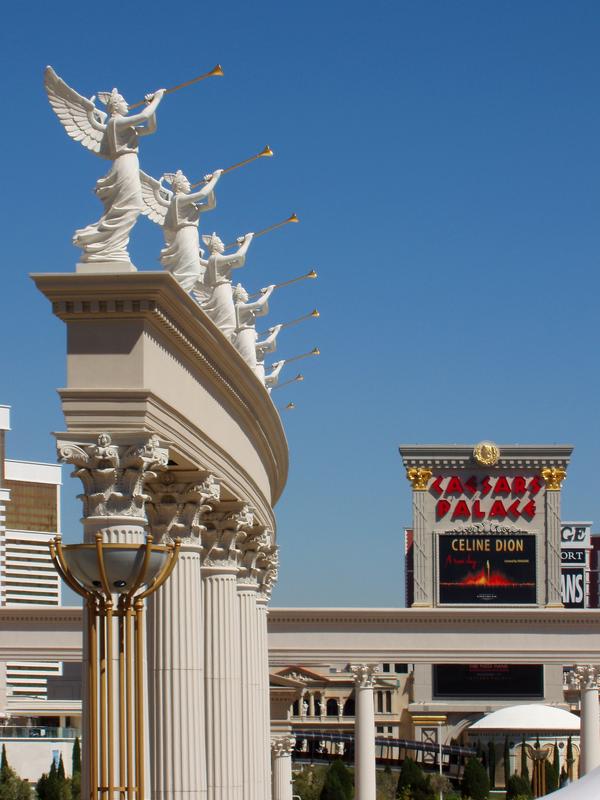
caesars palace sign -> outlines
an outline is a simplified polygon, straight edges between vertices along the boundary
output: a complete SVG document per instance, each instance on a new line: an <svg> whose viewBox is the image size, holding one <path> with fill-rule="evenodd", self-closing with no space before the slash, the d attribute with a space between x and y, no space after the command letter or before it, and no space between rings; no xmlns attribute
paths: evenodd
<svg viewBox="0 0 600 800"><path fill-rule="evenodd" d="M501 475L492 477L488 475L481 477L473 475L465 479L457 475L435 477L428 489L437 499L435 510L437 520L472 520L477 521L485 519L500 521L507 519L531 521L536 513L536 496L544 486L538 474L531 477L520 475L511 476Z"/></svg>

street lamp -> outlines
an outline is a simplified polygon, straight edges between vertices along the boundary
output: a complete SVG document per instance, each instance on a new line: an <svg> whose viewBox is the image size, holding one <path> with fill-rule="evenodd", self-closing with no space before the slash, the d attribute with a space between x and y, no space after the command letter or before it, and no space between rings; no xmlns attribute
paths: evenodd
<svg viewBox="0 0 600 800"><path fill-rule="evenodd" d="M143 701L144 671L144 599L156 591L169 577L175 566L180 544L154 545L152 536L148 535L144 544L103 542L102 533L97 533L94 544L63 545L60 535L49 542L51 559L63 581L86 601L88 666L87 683L88 712L87 741L87 773L89 777L90 797L94 800L113 800L116 791L120 800L144 800L144 712ZM114 635L113 619L117 617L118 672L116 682L113 667ZM115 681L118 688L118 753L115 748L115 716L114 693ZM119 781L115 786L115 762L118 762Z"/></svg>
<svg viewBox="0 0 600 800"><path fill-rule="evenodd" d="M443 774L442 751L442 747L441 728L442 722L438 720L437 724L438 728L438 748L439 770L440 777L439 796L439 800L443 800Z"/></svg>

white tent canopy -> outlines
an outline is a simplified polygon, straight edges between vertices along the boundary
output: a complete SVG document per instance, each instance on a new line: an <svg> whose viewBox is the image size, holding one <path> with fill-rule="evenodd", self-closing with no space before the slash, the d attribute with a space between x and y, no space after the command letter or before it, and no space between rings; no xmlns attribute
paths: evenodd
<svg viewBox="0 0 600 800"><path fill-rule="evenodd" d="M561 789L544 796L545 797L550 797L554 800L597 800L600 796L600 767L597 767L585 776Z"/></svg>
<svg viewBox="0 0 600 800"><path fill-rule="evenodd" d="M481 732L486 731L517 731L578 733L580 729L580 717L562 708L540 704L522 704L503 708L489 714L470 726L469 731Z"/></svg>

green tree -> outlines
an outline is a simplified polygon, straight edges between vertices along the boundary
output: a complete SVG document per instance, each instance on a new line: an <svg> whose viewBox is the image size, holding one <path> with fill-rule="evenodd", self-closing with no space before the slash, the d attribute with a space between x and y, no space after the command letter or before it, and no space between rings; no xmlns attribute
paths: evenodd
<svg viewBox="0 0 600 800"><path fill-rule="evenodd" d="M0 800L30 800L31 794L31 790L27 781L20 778L11 768L8 763L5 745L3 745L0 763Z"/></svg>
<svg viewBox="0 0 600 800"><path fill-rule="evenodd" d="M557 744L555 742L553 750L553 762L552 762L555 773L558 779L560 772L560 756Z"/></svg>
<svg viewBox="0 0 600 800"><path fill-rule="evenodd" d="M428 779L419 765L412 759L407 757L402 764L398 781L396 793L397 797L401 798L408 797L414 800L429 800L434 796Z"/></svg>
<svg viewBox="0 0 600 800"><path fill-rule="evenodd" d="M514 774L509 777L506 789L506 800L517 800L517 798L532 798L532 792L531 785L528 779L521 775Z"/></svg>
<svg viewBox="0 0 600 800"><path fill-rule="evenodd" d="M490 739L488 742L488 756L487 761L488 771L490 782L490 787L493 788L495 787L496 759L496 750L494 742Z"/></svg>
<svg viewBox="0 0 600 800"><path fill-rule="evenodd" d="M545 771L546 793L554 792L558 787L558 775L555 771L553 764L547 759L544 763L544 767Z"/></svg>
<svg viewBox="0 0 600 800"><path fill-rule="evenodd" d="M526 746L525 737L523 733L522 737L521 748L521 775L527 778L529 782L529 775Z"/></svg>
<svg viewBox="0 0 600 800"><path fill-rule="evenodd" d="M81 773L81 749L79 737L76 737L73 747L72 756L72 774Z"/></svg>
<svg viewBox="0 0 600 800"><path fill-rule="evenodd" d="M510 749L508 736L505 736L503 754L504 783L504 786L507 787L510 776Z"/></svg>
<svg viewBox="0 0 600 800"><path fill-rule="evenodd" d="M390 765L388 763L381 772L379 769L376 773L376 796L377 800L394 800L397 782L392 772Z"/></svg>
<svg viewBox="0 0 600 800"><path fill-rule="evenodd" d="M351 773L342 761L338 759L333 761L327 771L322 789L320 795L320 800L352 800L353 792L353 781Z"/></svg>
<svg viewBox="0 0 600 800"><path fill-rule="evenodd" d="M322 789L326 772L326 769L321 766L307 765L293 773L293 793L299 796L304 800L318 800Z"/></svg>
<svg viewBox="0 0 600 800"><path fill-rule="evenodd" d="M463 797L473 800L487 800L490 789L490 783L488 773L480 761L474 757L470 757L465 768L461 784L461 789Z"/></svg>
<svg viewBox="0 0 600 800"><path fill-rule="evenodd" d="M567 741L566 756L567 772L569 780L573 780L574 776L573 773L574 759L573 752L572 739L570 735Z"/></svg>

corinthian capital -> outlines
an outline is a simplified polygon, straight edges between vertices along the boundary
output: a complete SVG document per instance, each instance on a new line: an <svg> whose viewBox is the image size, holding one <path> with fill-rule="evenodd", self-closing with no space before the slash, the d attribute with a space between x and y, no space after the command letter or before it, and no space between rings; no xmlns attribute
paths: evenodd
<svg viewBox="0 0 600 800"><path fill-rule="evenodd" d="M191 475L184 473L165 472L158 480L147 483L150 499L147 504L147 512L151 530L156 540L166 543L179 539L184 544L199 544L201 536L206 529L204 522L204 516L212 511L214 505L219 501L220 487L212 475Z"/></svg>
<svg viewBox="0 0 600 800"><path fill-rule="evenodd" d="M541 470L541 476L545 482L547 491L560 491L563 481L566 477L566 469L559 467L548 467Z"/></svg>
<svg viewBox="0 0 600 800"><path fill-rule="evenodd" d="M595 665L574 665L571 670L567 673L567 682L570 688L577 689L595 689L599 688L600 676L600 667Z"/></svg>
<svg viewBox="0 0 600 800"><path fill-rule="evenodd" d="M433 474L431 470L423 467L412 467L407 470L407 477L412 485L413 491L426 491L428 483Z"/></svg>
<svg viewBox="0 0 600 800"><path fill-rule="evenodd" d="M266 531L262 539L257 560L257 577L259 585L259 592L263 597L263 599L270 600L273 588L277 580L278 575L279 555L278 547L273 542L273 537L272 532Z"/></svg>
<svg viewBox="0 0 600 800"><path fill-rule="evenodd" d="M375 681L376 664L359 664L357 665L350 665L350 670L354 676L355 684L357 688L373 688Z"/></svg>
<svg viewBox="0 0 600 800"><path fill-rule="evenodd" d="M131 517L146 521L145 504L149 498L144 488L145 481L157 476L158 471L166 468L168 461L168 449L161 447L157 436L149 436L146 440L136 444L114 444L109 433L101 433L94 443L57 441L58 457L62 463L70 463L76 467L71 476L78 477L82 482L84 491L80 498L83 502L83 518Z"/></svg>
<svg viewBox="0 0 600 800"><path fill-rule="evenodd" d="M294 736L279 736L271 739L271 749L275 758L291 756L296 740Z"/></svg>
<svg viewBox="0 0 600 800"><path fill-rule="evenodd" d="M246 538L247 532L252 529L254 518L251 508L247 504L239 503L220 503L217 508L212 510L204 516L204 523L207 529L204 535L203 560L203 567L218 566L238 567L241 557L241 551L238 545Z"/></svg>

